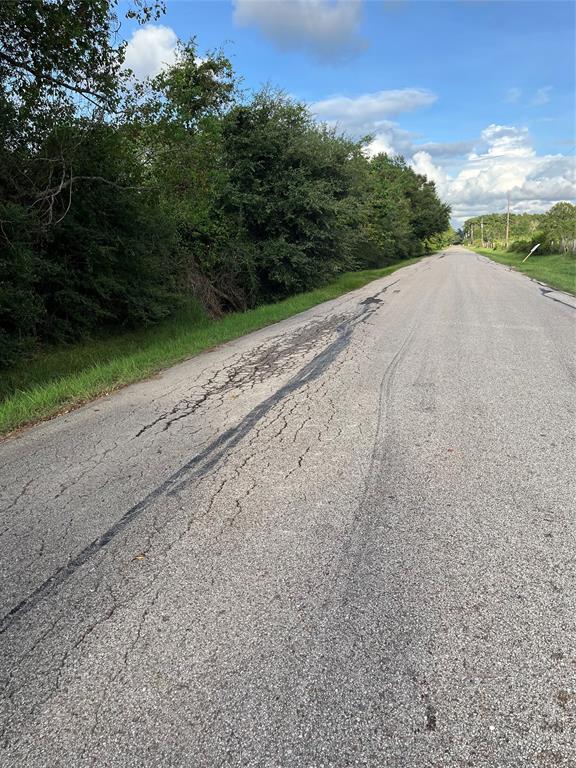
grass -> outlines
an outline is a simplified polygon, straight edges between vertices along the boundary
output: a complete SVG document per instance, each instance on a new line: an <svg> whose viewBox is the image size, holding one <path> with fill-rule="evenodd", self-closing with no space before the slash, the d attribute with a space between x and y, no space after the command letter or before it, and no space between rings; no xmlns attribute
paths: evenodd
<svg viewBox="0 0 576 768"><path fill-rule="evenodd" d="M231 313L218 320L213 320L197 305L192 305L173 318L155 327L77 344L46 349L35 357L9 370L0 373L0 434L5 434L21 427L67 411L101 395L145 378L208 349L284 319L353 290L418 260L412 259L394 263L384 268L346 273L322 288L296 295L278 303L262 306L246 312Z"/></svg>
<svg viewBox="0 0 576 768"><path fill-rule="evenodd" d="M576 256L569 254L532 255L526 262L522 263L527 254L511 253L480 248L473 248L474 251L487 256L496 262L510 266L534 279L544 282L554 288L576 294Z"/></svg>

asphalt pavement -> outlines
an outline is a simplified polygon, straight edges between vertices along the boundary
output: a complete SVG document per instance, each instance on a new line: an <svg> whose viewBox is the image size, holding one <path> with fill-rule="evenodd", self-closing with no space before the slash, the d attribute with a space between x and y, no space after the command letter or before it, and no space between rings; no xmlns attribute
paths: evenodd
<svg viewBox="0 0 576 768"><path fill-rule="evenodd" d="M576 764L576 300L459 247L452 247L343 297L192 359L156 376L0 443L0 765L4 768L149 768L238 768L347 768L354 765L393 768L574 768Z"/></svg>

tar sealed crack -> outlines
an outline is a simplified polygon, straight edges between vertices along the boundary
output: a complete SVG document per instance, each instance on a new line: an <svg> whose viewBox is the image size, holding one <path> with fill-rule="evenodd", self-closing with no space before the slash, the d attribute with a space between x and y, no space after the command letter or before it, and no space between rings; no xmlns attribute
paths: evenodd
<svg viewBox="0 0 576 768"><path fill-rule="evenodd" d="M183 398L169 410L158 415L154 420L140 428L132 439L136 439L155 427L161 425L161 431L167 431L174 423L192 416L203 406L208 403L222 403L224 397L227 393L253 389L256 385L279 373L285 373L291 367L295 367L303 355L328 338L349 318L343 315L334 315L306 325L289 335L284 334L271 339L239 357L235 356L232 363L221 367L202 385L197 385L188 397ZM373 299L375 303L380 303L380 299Z"/></svg>
<svg viewBox="0 0 576 768"><path fill-rule="evenodd" d="M240 423L227 430L210 443L204 450L192 457L162 483L124 513L120 519L78 553L6 613L0 620L0 634L6 631L18 617L25 614L66 581L80 568L112 541L160 497L177 494L191 479L198 479L205 476L263 420L271 410L284 400L323 375L349 345L353 329L364 321L379 308L361 302L353 315L333 317L315 326L306 326L303 332L306 339L304 346L311 348L318 342L318 335L329 330L336 337L302 367L280 388L250 411ZM285 426L283 422L278 434L284 432Z"/></svg>
<svg viewBox="0 0 576 768"><path fill-rule="evenodd" d="M435 731L437 726L437 713L435 707L430 703L428 703L426 709L426 729L429 731Z"/></svg>

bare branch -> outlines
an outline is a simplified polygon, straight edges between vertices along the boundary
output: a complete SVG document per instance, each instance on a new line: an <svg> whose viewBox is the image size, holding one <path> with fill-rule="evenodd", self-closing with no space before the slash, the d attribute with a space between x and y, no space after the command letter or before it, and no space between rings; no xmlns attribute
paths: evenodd
<svg viewBox="0 0 576 768"><path fill-rule="evenodd" d="M78 181L97 181L121 190L130 190L149 191L155 188L154 187L138 185L123 185L101 176L89 176L83 175L75 176L71 175L65 182L63 178L57 187L50 188L39 194L36 202L44 200L50 197L54 197L61 193L63 189L68 188Z"/></svg>
<svg viewBox="0 0 576 768"><path fill-rule="evenodd" d="M72 203L72 191L73 187L71 183L69 186L69 192L68 203L66 208L61 217L54 222L54 226L61 222L65 218L69 211ZM71 177L72 175L72 168L71 170Z"/></svg>

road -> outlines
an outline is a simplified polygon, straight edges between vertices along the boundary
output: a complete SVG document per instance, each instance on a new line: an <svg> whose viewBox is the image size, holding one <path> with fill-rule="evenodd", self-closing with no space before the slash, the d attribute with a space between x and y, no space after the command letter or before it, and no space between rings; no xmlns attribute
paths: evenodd
<svg viewBox="0 0 576 768"><path fill-rule="evenodd" d="M0 671L3 689L0 764L4 767L182 767L346 768L351 765L396 768L531 768L576 766L575 301L459 247L453 247L331 302L236 341L0 443L2 481Z"/></svg>

